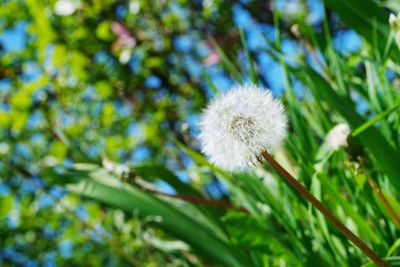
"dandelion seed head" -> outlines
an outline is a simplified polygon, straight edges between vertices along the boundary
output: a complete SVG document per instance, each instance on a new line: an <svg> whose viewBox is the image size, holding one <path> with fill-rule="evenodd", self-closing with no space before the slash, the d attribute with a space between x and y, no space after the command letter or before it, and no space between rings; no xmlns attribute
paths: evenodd
<svg viewBox="0 0 400 267"><path fill-rule="evenodd" d="M400 13L397 15L396 15L392 13L391 13L389 17L389 23L392 28L399 28L400 24Z"/></svg>
<svg viewBox="0 0 400 267"><path fill-rule="evenodd" d="M344 123L340 123L333 127L328 133L326 137L326 141L330 149L335 150L339 149L341 147L346 147L348 146L347 139L351 131L349 125Z"/></svg>
<svg viewBox="0 0 400 267"><path fill-rule="evenodd" d="M240 170L256 164L260 153L264 150L271 152L275 150L282 142L286 136L287 124L287 120L283 106L279 100L274 99L270 91L254 85L236 87L223 94L216 97L208 106L204 111L200 124L201 135L199 136L203 153L216 165L224 169L231 171Z"/></svg>
<svg viewBox="0 0 400 267"><path fill-rule="evenodd" d="M392 30L395 41L399 49L400 49L400 13L397 15L391 13L389 17L389 22L391 29Z"/></svg>

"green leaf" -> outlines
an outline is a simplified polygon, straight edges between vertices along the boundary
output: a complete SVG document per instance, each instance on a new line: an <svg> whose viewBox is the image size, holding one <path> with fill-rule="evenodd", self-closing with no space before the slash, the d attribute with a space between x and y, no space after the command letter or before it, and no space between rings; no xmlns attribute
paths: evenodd
<svg viewBox="0 0 400 267"><path fill-rule="evenodd" d="M371 240L377 244L381 243L382 241L371 226L369 225L367 221L354 210L353 206L340 196L338 192L329 182L323 175L318 176L323 184L323 188L328 191L330 196L334 199L334 202L338 205L344 210L346 215L350 217L356 224L358 228L359 233Z"/></svg>
<svg viewBox="0 0 400 267"><path fill-rule="evenodd" d="M249 70L251 81L255 84L257 84L258 80L257 78L257 74L255 69L254 62L251 57L248 47L243 29L239 29L240 37L247 62L249 65Z"/></svg>
<svg viewBox="0 0 400 267"><path fill-rule="evenodd" d="M386 47L387 41L389 39L390 31L387 14L375 1L369 0L354 0L350 1L346 0L324 0L327 6L337 13L342 20L351 27L353 28L367 40L372 44L374 44L374 32L376 33L375 38L379 40L376 44L381 56L384 55ZM400 59L400 53L398 49L391 49L391 54L396 60Z"/></svg>
<svg viewBox="0 0 400 267"><path fill-rule="evenodd" d="M155 222L164 230L168 233L186 242L196 251L226 266L250 266L242 253L230 247L230 245L217 237L200 223L195 220L196 216L189 217L174 207L157 198L139 190L131 185L123 183L109 173L105 170L95 165L89 164L77 164L74 168L63 174L57 174L51 171L44 175L51 181L61 183L70 191L96 200L112 207L118 208L128 213L136 213L141 217L155 218Z"/></svg>
<svg viewBox="0 0 400 267"><path fill-rule="evenodd" d="M211 89L215 95L218 94L218 89L211 79L206 71L203 71L202 74L204 77L207 83L207 84Z"/></svg>
<svg viewBox="0 0 400 267"><path fill-rule="evenodd" d="M227 225L233 243L238 246L250 250L264 254L271 251L290 266L303 266L304 262L293 253L289 242L286 239L286 243L282 242L283 236L278 234L277 231L273 231L273 226L266 223L254 217L235 212L230 212L224 219Z"/></svg>
<svg viewBox="0 0 400 267"><path fill-rule="evenodd" d="M382 259L388 264L388 265L392 267L399 266L400 266L400 257L398 256L394 256L396 257L387 257ZM361 266L363 267L373 267L377 266L373 263L367 263L363 265Z"/></svg>
<svg viewBox="0 0 400 267"><path fill-rule="evenodd" d="M113 39L113 36L111 30L111 22L108 20L104 20L106 21L103 21L97 26L96 31L96 36L100 39L105 41L109 41Z"/></svg>
<svg viewBox="0 0 400 267"><path fill-rule="evenodd" d="M51 26L48 16L47 8L43 5L42 1L32 0L26 0L26 4L34 22L31 26L32 26L31 30L37 35L37 45L39 52L39 61L43 63L46 57L46 49L50 42L55 38L55 34Z"/></svg>
<svg viewBox="0 0 400 267"><path fill-rule="evenodd" d="M400 246L400 239L397 239L393 244L389 250L387 254L387 256L391 256Z"/></svg>
<svg viewBox="0 0 400 267"><path fill-rule="evenodd" d="M11 195L5 195L0 197L0 219L2 219L8 216L9 212L12 210L13 206L13 196Z"/></svg>
<svg viewBox="0 0 400 267"><path fill-rule="evenodd" d="M400 104L397 105L379 114L373 118L369 120L357 128L352 132L352 136L354 137L360 134L372 126L376 123L388 116L393 112L400 108Z"/></svg>
<svg viewBox="0 0 400 267"><path fill-rule="evenodd" d="M395 150L376 127L371 126L356 137L356 138L367 150L373 157L383 172L385 172L392 184L399 193L400 191L400 167L400 157L398 151ZM352 128L357 128L365 122L365 119L359 114L358 114L349 98L341 96L334 91L326 80L314 71L312 69L308 69L309 81L319 90L312 90L313 94L315 94L318 99L322 99L330 106L332 110L337 110L347 121Z"/></svg>
<svg viewBox="0 0 400 267"><path fill-rule="evenodd" d="M228 72L237 82L241 83L243 80L242 75L224 52L222 48L218 45L214 39L210 38L211 42L212 45L216 52L219 56L221 59L224 66Z"/></svg>
<svg viewBox="0 0 400 267"><path fill-rule="evenodd" d="M147 179L149 178L158 179L162 179L174 188L178 193L191 195L192 196L197 196L199 197L203 195L194 189L188 184L183 183L176 175L167 168L161 165L156 164L152 163L142 163L144 164L136 165L132 166L131 170L136 173L139 174Z"/></svg>

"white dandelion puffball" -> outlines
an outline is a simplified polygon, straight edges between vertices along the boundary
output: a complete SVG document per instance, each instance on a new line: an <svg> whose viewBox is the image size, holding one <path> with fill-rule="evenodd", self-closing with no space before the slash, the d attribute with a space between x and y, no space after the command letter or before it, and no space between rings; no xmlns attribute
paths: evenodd
<svg viewBox="0 0 400 267"><path fill-rule="evenodd" d="M389 17L389 23L392 28L398 29L400 25L400 13L397 15L396 15L392 13L391 13Z"/></svg>
<svg viewBox="0 0 400 267"><path fill-rule="evenodd" d="M263 150L271 152L280 146L286 136L287 124L287 118L282 104L279 100L275 100L270 91L254 85L236 87L230 90L226 93L218 96L212 101L204 111L200 123L201 134L199 135L203 153L209 157L210 161L219 167L230 171L241 170L256 163L258 157Z"/></svg>
<svg viewBox="0 0 400 267"><path fill-rule="evenodd" d="M346 147L348 146L347 139L351 132L349 125L344 123L340 123L340 124L335 125L328 133L326 137L326 141L330 149L335 150L339 149L341 147Z"/></svg>
<svg viewBox="0 0 400 267"><path fill-rule="evenodd" d="M400 12L398 15L390 14L389 19L389 23L391 28L394 35L394 38L398 47L400 48Z"/></svg>

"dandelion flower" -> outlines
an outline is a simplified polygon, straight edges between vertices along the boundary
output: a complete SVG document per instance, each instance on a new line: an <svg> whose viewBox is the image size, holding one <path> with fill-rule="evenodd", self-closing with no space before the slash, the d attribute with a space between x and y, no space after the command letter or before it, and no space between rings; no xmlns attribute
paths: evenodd
<svg viewBox="0 0 400 267"><path fill-rule="evenodd" d="M389 23L391 27L395 28L400 26L400 14L396 15L392 13L391 13L389 17Z"/></svg>
<svg viewBox="0 0 400 267"><path fill-rule="evenodd" d="M281 144L286 135L287 121L283 106L278 100L274 100L270 92L254 85L237 87L213 100L205 110L200 123L201 132L200 139L204 153L209 157L212 162L218 166L231 171L245 168L263 157L283 178L295 190L318 210L345 236L359 248L378 266L387 266L385 262L335 216L295 178L278 163L273 158L270 153ZM336 139L338 134L332 134L334 141L333 145L344 145L346 138ZM348 135L343 125L336 128L342 137Z"/></svg>
<svg viewBox="0 0 400 267"><path fill-rule="evenodd" d="M328 133L326 137L326 141L330 149L335 150L339 149L341 147L346 147L348 146L347 139L351 131L349 125L344 123L340 123L333 127Z"/></svg>
<svg viewBox="0 0 400 267"><path fill-rule="evenodd" d="M398 47L400 48L400 12L398 15L392 14L390 14L389 19L389 24L393 33L394 37L395 40Z"/></svg>
<svg viewBox="0 0 400 267"><path fill-rule="evenodd" d="M254 85L235 87L226 93L216 97L204 111L200 124L201 133L200 137L203 153L207 155L212 163L222 168L230 171L241 170L256 163L259 156L262 151L267 151L270 153L280 146L283 140L286 136L287 124L287 118L284 111L284 108L280 101L274 99L270 91Z"/></svg>
<svg viewBox="0 0 400 267"><path fill-rule="evenodd" d="M213 163L222 168L233 171L242 169L263 158L285 179L287 183L319 211L345 236L359 248L374 262L379 266L387 266L383 260L374 252L333 214L296 179L277 162L273 158L270 153L281 144L286 135L287 121L283 106L278 100L274 100L270 92L254 85L237 87L213 100L205 110L200 123L201 132L200 139L204 153L208 156ZM331 140L333 146L347 145L346 138L350 131L346 125L340 125L331 130L331 136L326 138Z"/></svg>

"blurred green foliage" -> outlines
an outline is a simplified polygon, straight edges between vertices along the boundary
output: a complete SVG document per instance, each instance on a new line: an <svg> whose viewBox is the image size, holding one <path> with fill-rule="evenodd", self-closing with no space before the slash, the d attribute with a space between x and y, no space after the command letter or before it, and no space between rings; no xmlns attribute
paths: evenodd
<svg viewBox="0 0 400 267"><path fill-rule="evenodd" d="M246 173L226 173L212 165L199 153L196 137L198 116L208 99L233 84L253 82L269 87L284 101L290 120L290 132L284 147L275 154L276 158L292 173L344 223L392 266L399 266L400 227L382 199L383 195L395 212L399 213L400 176L399 51L388 21L389 12L400 12L397 1L259 1L194 1L178 0L143 1L14 0L1 3L0 16L0 264L6 266L332 266L352 266L369 265L368 259L347 240L314 209L292 191L268 166ZM337 123L347 123L354 131L347 148L333 149L328 145L327 134ZM346 50L345 33L354 36ZM380 194L372 186L377 183Z"/></svg>

